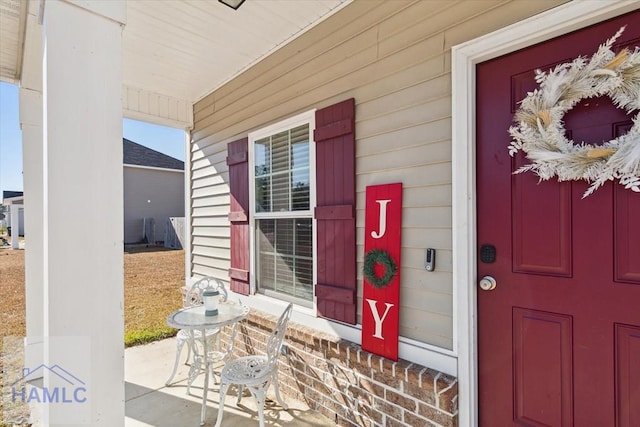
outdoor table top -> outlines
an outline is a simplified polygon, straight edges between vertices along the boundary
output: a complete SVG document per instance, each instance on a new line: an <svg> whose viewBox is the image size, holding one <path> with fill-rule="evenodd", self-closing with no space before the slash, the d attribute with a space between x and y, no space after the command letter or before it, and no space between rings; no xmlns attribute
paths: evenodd
<svg viewBox="0 0 640 427"><path fill-rule="evenodd" d="M200 305L181 309L168 315L166 322L168 326L180 329L208 329L219 328L224 326L241 320L247 316L249 312L249 307L240 304L236 302L225 301L227 302L219 302L218 307L218 315L206 316L204 305Z"/></svg>

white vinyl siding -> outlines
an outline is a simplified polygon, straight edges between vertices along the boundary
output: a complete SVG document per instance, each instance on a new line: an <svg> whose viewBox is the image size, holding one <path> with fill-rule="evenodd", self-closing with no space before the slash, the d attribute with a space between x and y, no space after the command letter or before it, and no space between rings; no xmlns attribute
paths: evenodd
<svg viewBox="0 0 640 427"><path fill-rule="evenodd" d="M213 207L228 200L227 166L224 162L226 143L266 125L311 108L321 108L351 97L356 101L356 158L358 293L358 312L361 313L365 190L368 185L403 182L402 281L401 285L400 336L447 349L453 349L453 310L451 200L451 101L450 46L505 26L562 3L558 0L534 2L514 1L391 1L357 0L336 14L196 104L193 144L195 206L201 207L206 198ZM437 249L436 271L431 273L424 270L424 251L428 246ZM205 232L229 233L221 227L194 227L194 248L200 246ZM206 268L224 269L224 260L210 258ZM224 182L202 185L204 179L221 177ZM205 266L199 258L193 273L203 273Z"/></svg>
<svg viewBox="0 0 640 427"><path fill-rule="evenodd" d="M230 230L228 219L230 200L228 180L228 168L226 164L226 144L211 145L200 151L197 144L192 145L191 185L192 261L192 275L209 275L227 279L230 262ZM207 218L215 218L223 222L225 226L206 226L202 225L194 226L195 221ZM206 253L210 250L216 251L218 257Z"/></svg>

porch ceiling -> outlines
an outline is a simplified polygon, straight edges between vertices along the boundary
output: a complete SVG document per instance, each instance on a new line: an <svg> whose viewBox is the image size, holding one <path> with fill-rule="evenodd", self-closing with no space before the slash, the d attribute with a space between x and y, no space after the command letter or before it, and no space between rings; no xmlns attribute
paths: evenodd
<svg viewBox="0 0 640 427"><path fill-rule="evenodd" d="M171 0L159 1L127 0L127 23L123 35L123 84L128 88L192 103L214 90L250 66L295 38L351 1L345 0L248 0L236 11L216 1L188 0ZM25 32L26 0L0 0L0 80L18 84L21 77L22 46ZM31 1L29 13L36 15L39 2Z"/></svg>
<svg viewBox="0 0 640 427"><path fill-rule="evenodd" d="M24 38L24 25L26 18L27 1L15 0L0 0L0 81L16 83L21 72L22 56L22 45Z"/></svg>

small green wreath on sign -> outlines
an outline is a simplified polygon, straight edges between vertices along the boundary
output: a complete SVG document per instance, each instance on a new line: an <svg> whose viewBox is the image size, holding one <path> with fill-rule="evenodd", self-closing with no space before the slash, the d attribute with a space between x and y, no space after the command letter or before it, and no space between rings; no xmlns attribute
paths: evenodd
<svg viewBox="0 0 640 427"><path fill-rule="evenodd" d="M378 289L383 288L389 285L395 276L397 271L397 267L393 259L387 251L379 249L372 249L365 256L363 269L363 273L367 281L373 286ZM384 268L384 274L380 278L374 272L375 264L381 264Z"/></svg>

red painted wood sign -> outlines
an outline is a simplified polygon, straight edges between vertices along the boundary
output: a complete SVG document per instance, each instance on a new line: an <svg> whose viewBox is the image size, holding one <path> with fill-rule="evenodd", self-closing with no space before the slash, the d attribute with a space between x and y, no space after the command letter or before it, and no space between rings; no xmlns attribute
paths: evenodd
<svg viewBox="0 0 640 427"><path fill-rule="evenodd" d="M368 186L366 192L365 233L365 256L363 272L362 349L395 361L398 357L399 316L400 266L401 242L402 193L402 183Z"/></svg>

